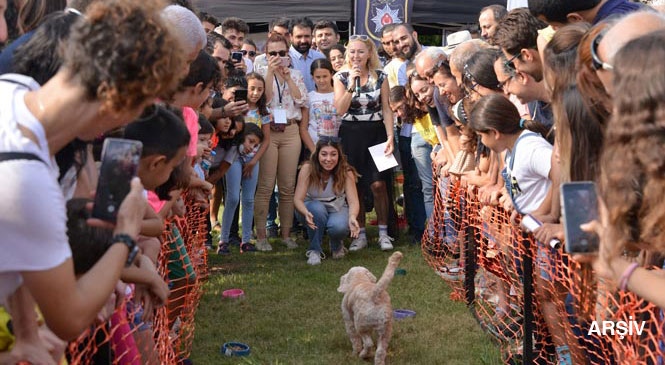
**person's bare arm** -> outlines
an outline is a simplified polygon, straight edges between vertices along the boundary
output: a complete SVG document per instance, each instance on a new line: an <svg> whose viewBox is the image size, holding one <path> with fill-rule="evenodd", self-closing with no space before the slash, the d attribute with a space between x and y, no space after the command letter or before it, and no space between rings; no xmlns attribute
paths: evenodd
<svg viewBox="0 0 665 365"><path fill-rule="evenodd" d="M334 105L339 116L344 115L348 110L351 104L352 98L353 100L353 95L336 76L333 80L334 92Z"/></svg>
<svg viewBox="0 0 665 365"><path fill-rule="evenodd" d="M24 280L24 284L30 291L43 314L48 327L59 337L63 339L74 339L89 325L93 322L97 314L113 291L123 269L129 253L127 245L114 243L108 249L102 258L86 273L77 279L74 275L73 260L70 258L54 268L37 271L21 271ZM124 233L135 239L138 235L142 219L145 215L146 203L143 197L143 188L137 177L132 182L131 191L120 207L114 234Z"/></svg>
<svg viewBox="0 0 665 365"><path fill-rule="evenodd" d="M163 219L156 214L153 209L146 209L146 214L142 221L140 234L151 237L158 237L162 234L165 229L165 225Z"/></svg>
<svg viewBox="0 0 665 365"><path fill-rule="evenodd" d="M345 184L345 191L348 207L349 205L349 223L350 237L357 238L360 228L357 218L359 213L359 200L356 187L356 178L355 174L351 171L347 171L346 175Z"/></svg>
<svg viewBox="0 0 665 365"><path fill-rule="evenodd" d="M387 155L392 153L394 149L394 120L392 110L390 109L389 100L390 90L388 82L386 77L383 82L381 89L382 112L383 116L383 121L387 137L387 144L386 148L384 152Z"/></svg>
<svg viewBox="0 0 665 365"><path fill-rule="evenodd" d="M299 126L299 130L301 139L307 149L313 154L315 150L315 145L310 135L308 130L309 122L309 108L302 108L302 119Z"/></svg>

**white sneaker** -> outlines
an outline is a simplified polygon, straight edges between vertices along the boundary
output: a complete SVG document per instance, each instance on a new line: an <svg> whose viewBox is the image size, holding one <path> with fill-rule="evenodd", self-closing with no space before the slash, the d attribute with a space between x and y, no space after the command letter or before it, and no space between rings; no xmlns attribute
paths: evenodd
<svg viewBox="0 0 665 365"><path fill-rule="evenodd" d="M268 241L267 239L258 239L255 246L257 250L265 252L268 251L272 251L272 247Z"/></svg>
<svg viewBox="0 0 665 365"><path fill-rule="evenodd" d="M306 253L307 258L308 256L307 264L312 265L319 265L321 264L322 254L321 252L314 251L309 249Z"/></svg>
<svg viewBox="0 0 665 365"><path fill-rule="evenodd" d="M393 250L392 240L393 241L395 240L387 235L383 235L379 237L378 242L382 251L388 251Z"/></svg>
<svg viewBox="0 0 665 365"><path fill-rule="evenodd" d="M299 247L297 243L293 238L289 237L285 239L283 239L283 243L285 244L288 249L294 249Z"/></svg>
<svg viewBox="0 0 665 365"><path fill-rule="evenodd" d="M349 247L349 251L352 252L358 251L368 246L367 238L359 237L354 239Z"/></svg>

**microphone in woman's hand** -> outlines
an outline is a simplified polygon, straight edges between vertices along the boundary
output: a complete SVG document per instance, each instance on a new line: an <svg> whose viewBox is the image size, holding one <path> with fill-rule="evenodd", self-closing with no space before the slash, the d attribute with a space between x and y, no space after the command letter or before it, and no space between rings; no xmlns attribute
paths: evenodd
<svg viewBox="0 0 665 365"><path fill-rule="evenodd" d="M354 82L355 82L355 86L356 96L360 97L360 73L359 75L355 77ZM358 65L354 65L354 70L356 70L360 71L360 66Z"/></svg>

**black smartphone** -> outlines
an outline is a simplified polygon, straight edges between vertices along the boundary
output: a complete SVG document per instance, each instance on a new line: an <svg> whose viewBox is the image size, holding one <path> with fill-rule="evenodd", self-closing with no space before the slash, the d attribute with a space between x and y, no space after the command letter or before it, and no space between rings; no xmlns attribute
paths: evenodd
<svg viewBox="0 0 665 365"><path fill-rule="evenodd" d="M243 56L242 52L235 51L231 53L231 56L232 62L237 63L241 62L243 57Z"/></svg>
<svg viewBox="0 0 665 365"><path fill-rule="evenodd" d="M584 181L586 182L575 182L565 183L560 186L562 208L565 238L565 246L566 252L573 254L592 254L597 252L599 247L599 240L596 234L583 231L579 226L583 224L598 219L598 204L596 187L594 182Z"/></svg>
<svg viewBox="0 0 665 365"><path fill-rule="evenodd" d="M142 151L142 143L139 141L114 138L108 138L103 142L100 172L92 213L92 217L111 222L115 222L120 205L130 191L130 182L137 174L140 159Z"/></svg>
<svg viewBox="0 0 665 365"><path fill-rule="evenodd" d="M248 97L246 89L236 89L234 93L234 101L247 101L247 97Z"/></svg>

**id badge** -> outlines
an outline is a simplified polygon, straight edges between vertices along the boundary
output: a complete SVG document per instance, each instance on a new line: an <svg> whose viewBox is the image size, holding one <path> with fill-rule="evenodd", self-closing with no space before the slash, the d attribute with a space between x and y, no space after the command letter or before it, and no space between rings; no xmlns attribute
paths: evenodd
<svg viewBox="0 0 665 365"><path fill-rule="evenodd" d="M273 114L275 123L278 124L287 124L287 120L286 111L284 108L278 107L273 110Z"/></svg>

